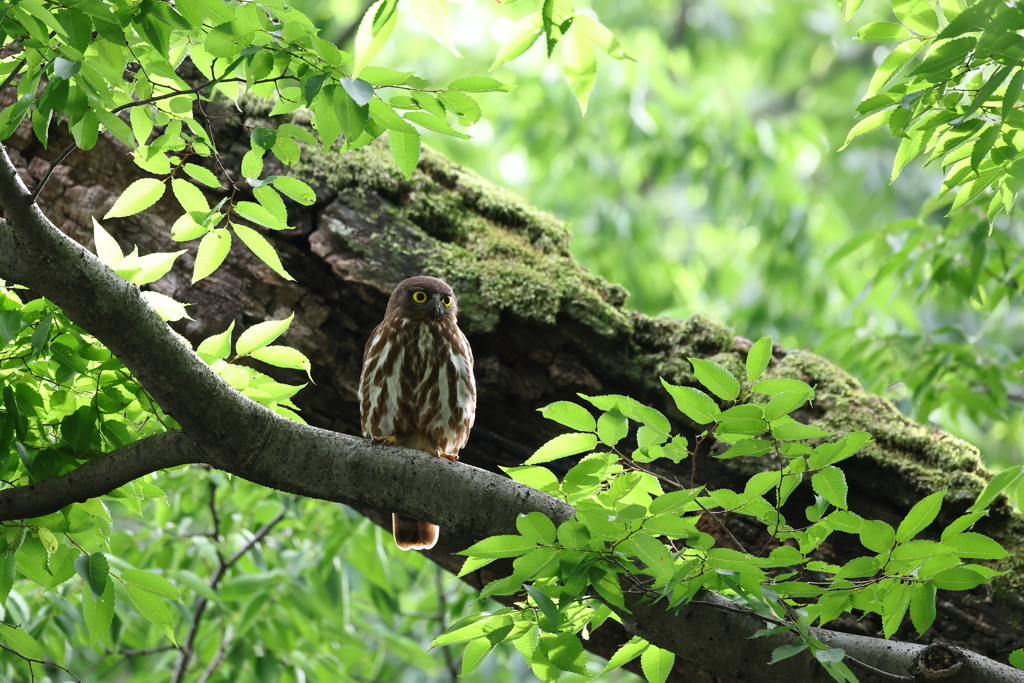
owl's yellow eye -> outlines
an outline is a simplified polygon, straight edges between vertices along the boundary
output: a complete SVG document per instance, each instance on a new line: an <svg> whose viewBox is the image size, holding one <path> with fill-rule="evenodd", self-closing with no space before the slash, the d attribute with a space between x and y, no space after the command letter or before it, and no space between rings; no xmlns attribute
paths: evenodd
<svg viewBox="0 0 1024 683"><path fill-rule="evenodd" d="M441 298L441 300L442 304L446 307L450 307L452 304L452 299L451 297L446 295Z"/></svg>
<svg viewBox="0 0 1024 683"><path fill-rule="evenodd" d="M415 291L412 295L412 299L414 303L421 304L425 303L427 300L427 294L423 291Z"/></svg>

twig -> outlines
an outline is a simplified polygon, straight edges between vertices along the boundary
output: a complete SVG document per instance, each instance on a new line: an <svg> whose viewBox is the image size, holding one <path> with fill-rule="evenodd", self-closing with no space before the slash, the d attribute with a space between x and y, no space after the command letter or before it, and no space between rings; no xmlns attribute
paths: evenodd
<svg viewBox="0 0 1024 683"><path fill-rule="evenodd" d="M184 679L193 651L194 644L202 617L209 601L204 597L199 596L195 603L192 623L186 639L180 648L181 654L171 683L181 683ZM286 510L281 510L277 515L259 529L249 541L226 561L219 557L220 563L209 584L211 589L215 590L221 580L226 573L242 556L263 539L266 535L284 516Z"/></svg>
<svg viewBox="0 0 1024 683"><path fill-rule="evenodd" d="M125 649L115 650L107 649L105 655L118 655L127 657L138 656L144 656L161 653L166 651L179 649L173 645L166 645L145 649Z"/></svg>
<svg viewBox="0 0 1024 683"><path fill-rule="evenodd" d="M918 678L887 672L877 668L850 656L846 655L843 659L854 667L882 679L899 683L913 683Z"/></svg>
<svg viewBox="0 0 1024 683"><path fill-rule="evenodd" d="M71 142L50 165L43 177L37 184L30 196L30 201L35 202L42 189L57 166L59 166L77 147L77 143Z"/></svg>
<svg viewBox="0 0 1024 683"><path fill-rule="evenodd" d="M234 639L233 633L226 633L222 639L217 651L215 655L203 672L197 683L207 683L208 679L223 662L226 657L227 652Z"/></svg>
<svg viewBox="0 0 1024 683"><path fill-rule="evenodd" d="M209 487L209 500L208 504L211 511L213 525L213 529L211 536L214 540L219 541L220 539L219 524L219 516L216 504L216 489L217 487L213 480L208 481ZM223 562L222 557L220 562Z"/></svg>
<svg viewBox="0 0 1024 683"><path fill-rule="evenodd" d="M13 81L19 74L22 68L26 65L27 61L26 59L22 59L21 61L15 68L8 76L0 86L0 91L5 90Z"/></svg>
<svg viewBox="0 0 1024 683"><path fill-rule="evenodd" d="M78 677L65 667L55 662L49 662L42 660L34 659L21 654L14 650L1 644L0 645L0 649L7 651L30 663L30 674L34 682L34 672L31 667L31 663L38 663L44 665L48 664L56 667L60 669L80 683L82 682Z"/></svg>

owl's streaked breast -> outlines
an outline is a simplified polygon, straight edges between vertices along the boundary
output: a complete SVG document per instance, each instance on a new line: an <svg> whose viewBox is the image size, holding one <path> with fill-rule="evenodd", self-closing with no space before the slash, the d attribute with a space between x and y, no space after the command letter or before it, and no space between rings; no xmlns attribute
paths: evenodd
<svg viewBox="0 0 1024 683"><path fill-rule="evenodd" d="M434 324L400 320L393 324L386 319L374 332L367 346L359 391L361 419L364 436L382 437L395 435L400 445L420 450L455 455L465 444L475 418L475 386L472 355L467 342L455 323L444 320Z"/></svg>

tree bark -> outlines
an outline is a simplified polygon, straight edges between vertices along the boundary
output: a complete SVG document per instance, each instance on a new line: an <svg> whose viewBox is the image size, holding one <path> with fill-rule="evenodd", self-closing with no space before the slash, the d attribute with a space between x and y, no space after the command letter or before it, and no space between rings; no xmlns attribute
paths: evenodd
<svg viewBox="0 0 1024 683"><path fill-rule="evenodd" d="M270 235L295 283L281 279L237 243L219 272L190 287L194 247L154 289L189 303L192 319L174 327L194 344L236 322L236 333L263 320L297 316L284 340L311 357L315 382L295 397L307 422L336 434L303 428L233 396L142 304L137 292L69 242L32 235L34 217L10 178L0 178L0 199L8 221L0 230L0 274L52 299L121 358L184 429L184 440L152 449L152 470L168 466L170 450L179 462L205 462L274 488L362 506L372 518L389 509L434 519L447 529L431 558L452 570L462 563L452 552L487 534L508 533L517 513L537 508L558 520L572 513L552 499L486 472L397 449L371 452L366 442L342 436L359 432L355 396L364 342L382 315L390 290L403 278L422 273L446 279L460 296L460 323L475 350L479 396L477 423L462 460L487 471L519 463L562 428L540 417L537 407L581 393L624 393L663 411L681 433L691 436L699 429L678 412L657 379L696 386L687 357L713 358L739 375L749 342L697 314L685 321L651 317L628 311L625 290L581 269L568 252L569 232L560 221L427 149L411 181L404 180L379 143L342 155L306 150L297 174L316 186L319 201L312 207L290 206L290 231ZM796 417L833 432L869 431L875 442L845 465L852 511L896 525L919 498L948 486L944 511L926 533L933 536L968 507L989 477L975 448L945 433L914 423L883 398L866 394L853 377L812 353L775 348L768 376L801 378L816 388L816 401ZM1022 520L1003 499L979 528L1011 551L1004 577L968 593L940 593L938 619L922 639L908 625L895 636L906 641L951 643L1001 661L1020 643ZM76 153L53 173L39 198L43 211L67 236L92 248L91 217L101 217L129 182L142 175L117 143L105 138L93 151ZM741 657L748 643L727 633L713 647L730 649L730 669L708 662L708 653L675 640L718 619L736 634L756 622L750 617L696 604L677 615L647 610L642 624L627 615L625 628L679 653L673 681L819 680L820 666L797 678L775 678L784 667L766 667L763 655ZM755 459L715 460L713 445L679 466L659 465L658 473L682 482L741 489L747 478L766 466ZM103 222L126 248L137 243L142 253L176 250L168 228L182 211L171 197L141 215ZM11 160L27 184L38 182L61 147L59 137L44 151L24 125L6 145ZM724 516L728 533L710 519L701 527L724 543L759 548L769 535L743 518ZM41 508L12 508L55 497L45 481L43 493L19 489L0 492L0 518L23 517ZM863 552L853 537L837 533L819 551L820 559L839 564ZM606 658L630 636L609 621L587 644ZM851 618L830 624L840 632L873 638L881 631L877 620ZM242 130L223 125L221 151L230 168L248 146L230 143ZM91 489L66 486L72 498L103 493L97 479L82 467ZM812 498L800 490L785 510L795 516ZM138 477L139 443L128 470L115 468L120 477ZM409 477L411 495L386 483L392 476ZM218 410L197 407L196 395L210 398ZM296 384L304 379L280 370L277 375ZM1016 672L1004 668L1005 680L1023 680Z"/></svg>

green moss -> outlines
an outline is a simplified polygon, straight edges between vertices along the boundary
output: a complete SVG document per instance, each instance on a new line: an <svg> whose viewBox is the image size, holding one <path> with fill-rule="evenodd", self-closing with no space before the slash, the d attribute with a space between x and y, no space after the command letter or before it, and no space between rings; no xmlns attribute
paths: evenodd
<svg viewBox="0 0 1024 683"><path fill-rule="evenodd" d="M384 215L382 230L376 237L390 246L382 267L386 282L415 274L431 274L449 282L460 296L460 321L468 331L479 333L493 330L503 310L523 319L551 324L562 314L576 319L603 335L631 332L632 317L623 307L629 293L582 269L568 253L570 234L565 225L551 214L539 210L515 194L489 182L426 147L414 177L407 181L394 164L386 144L379 140L359 149L335 156L310 149L298 171L346 194L345 201L352 209ZM354 253L365 253L356 240L338 231L337 235ZM384 199L376 211L370 194Z"/></svg>

